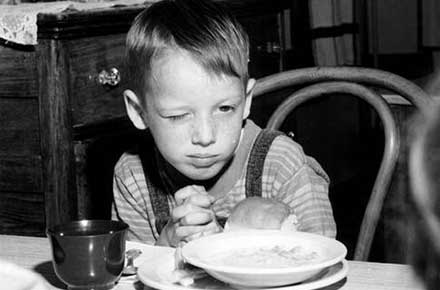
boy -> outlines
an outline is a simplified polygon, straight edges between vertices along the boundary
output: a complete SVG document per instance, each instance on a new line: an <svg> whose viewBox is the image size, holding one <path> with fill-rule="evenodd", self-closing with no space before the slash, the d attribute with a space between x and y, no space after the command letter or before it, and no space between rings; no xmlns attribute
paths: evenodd
<svg viewBox="0 0 440 290"><path fill-rule="evenodd" d="M136 18L127 36L127 57L132 88L123 92L129 118L138 129L145 130L143 143L133 152L125 152L115 167L114 184L114 218L122 219L130 225L129 239L161 245L175 246L181 241L187 241L199 236L221 231L223 222L232 212L236 204L243 200L242 214L237 214L239 223L247 225L247 221L262 221L252 223L251 227L270 228L283 222L275 213L280 210L295 216L298 230L313 232L335 237L335 226L328 197L328 178L320 167L305 156L300 146L287 137L273 132L259 133L263 131L248 119L255 80L250 78L247 71L249 46L247 36L236 20L214 2L197 0L164 0L154 4ZM248 205L245 198L256 195Z"/></svg>

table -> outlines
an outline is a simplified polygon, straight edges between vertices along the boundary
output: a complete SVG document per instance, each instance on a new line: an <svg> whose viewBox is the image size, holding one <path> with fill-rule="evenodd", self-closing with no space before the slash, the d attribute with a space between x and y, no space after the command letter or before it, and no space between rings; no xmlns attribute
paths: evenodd
<svg viewBox="0 0 440 290"><path fill-rule="evenodd" d="M372 289L377 290L424 290L421 284L415 276L411 267L407 265L400 264L378 263L369 262L349 261L349 270L347 278L333 285L320 289L323 290L368 290ZM35 270L44 276L55 288L64 288L63 284L57 278L52 270L50 248L48 238L5 235L0 235L0 259L6 260L17 264L26 268ZM131 284L118 284L117 290L133 290L140 287L135 287Z"/></svg>

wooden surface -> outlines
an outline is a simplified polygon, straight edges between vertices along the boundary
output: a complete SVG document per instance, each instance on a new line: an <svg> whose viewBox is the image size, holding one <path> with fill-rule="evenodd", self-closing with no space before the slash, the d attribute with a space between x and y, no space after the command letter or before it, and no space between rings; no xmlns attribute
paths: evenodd
<svg viewBox="0 0 440 290"><path fill-rule="evenodd" d="M125 33L108 36L85 37L77 40L65 41L68 45L70 53L70 87L75 88L72 92L72 118L73 126L80 126L88 124L96 123L110 119L121 117L126 115L125 108L122 96L123 92L128 86L127 72L123 63L125 50ZM109 71L112 68L116 68L122 77L118 86L104 86L98 82L98 75L103 70Z"/></svg>
<svg viewBox="0 0 440 290"><path fill-rule="evenodd" d="M77 208L75 188L74 155L71 146L73 141L71 128L72 124L69 78L69 67L68 48L64 43L51 40L40 40L40 45L36 48L39 56L39 78L40 88L39 92L40 100L39 105L41 141L41 153L43 161L43 168L46 226L52 226L58 223L63 223L77 218Z"/></svg>
<svg viewBox="0 0 440 290"><path fill-rule="evenodd" d="M407 265L349 261L349 268L348 277L337 283L328 287L320 288L323 290L374 290L422 290L423 288L414 276L411 267ZM50 260L50 246L47 238L13 236L5 235L0 235L0 258L12 262L29 269L32 269L40 273L53 285L58 288L64 287L58 280L53 272ZM130 289L125 287L123 289Z"/></svg>
<svg viewBox="0 0 440 290"><path fill-rule="evenodd" d="M72 10L54 14L48 14L40 13L37 18L37 22L39 26L38 33L38 37L42 39L63 39L76 38L80 35L100 35L107 33L113 34L120 32L126 32L130 26L133 19L136 15L152 3L146 0L145 5L139 5L102 9L76 11ZM276 12L283 8L288 7L289 2L284 0L275 0L270 2L258 0L214 0L225 5L232 13L238 17L253 17L257 15L267 14Z"/></svg>
<svg viewBox="0 0 440 290"><path fill-rule="evenodd" d="M44 199L41 193L43 188L42 169L42 162L40 151L39 116L36 73L37 69L34 49L30 48L17 49L7 46L0 45L0 182L0 232L16 233L31 235L40 235L44 224Z"/></svg>
<svg viewBox="0 0 440 290"><path fill-rule="evenodd" d="M35 51L34 47L17 47L0 45L0 87L2 96L25 98L33 97L37 96L38 84L36 77L37 66L36 65L37 60L35 56Z"/></svg>

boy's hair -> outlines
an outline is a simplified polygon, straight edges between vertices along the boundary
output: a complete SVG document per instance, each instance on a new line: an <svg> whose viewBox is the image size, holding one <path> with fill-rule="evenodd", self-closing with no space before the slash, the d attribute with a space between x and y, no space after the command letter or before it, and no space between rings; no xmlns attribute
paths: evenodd
<svg viewBox="0 0 440 290"><path fill-rule="evenodd" d="M126 42L127 50L127 65L132 89L144 103L144 97L149 88L150 75L154 61L168 49L183 50L187 52L209 72L219 75L223 74L240 78L246 84L248 76L249 43L248 36L236 19L218 4L210 0L165 0L155 3L138 15L135 19L128 33Z"/></svg>

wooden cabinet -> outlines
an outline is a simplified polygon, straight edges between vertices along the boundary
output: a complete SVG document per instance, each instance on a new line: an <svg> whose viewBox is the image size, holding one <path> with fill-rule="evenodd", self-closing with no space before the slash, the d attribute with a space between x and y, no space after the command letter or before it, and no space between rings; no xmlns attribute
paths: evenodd
<svg viewBox="0 0 440 290"><path fill-rule="evenodd" d="M0 233L43 235L46 226L79 218L108 218L110 213L112 173L113 167L119 156L139 134L127 120L121 92L126 88L126 75L123 62L125 35L133 18L144 8L137 6L78 12L72 11L55 14L39 14L38 19L38 45L29 47L2 42L0 46ZM278 21L278 14L283 8L283 0L267 2L262 0L230 1L223 0L233 11L249 32L251 41L251 55L250 72L256 78L279 70L281 56ZM102 84L104 73L111 73L115 69L119 70L120 82L116 85Z"/></svg>
<svg viewBox="0 0 440 290"><path fill-rule="evenodd" d="M37 61L35 57L35 51L26 49L16 49L0 45L0 162L0 226L3 232L9 230L32 234L43 231L45 218L44 213L44 205L41 149L40 144L41 140L39 118L38 84Z"/></svg>

